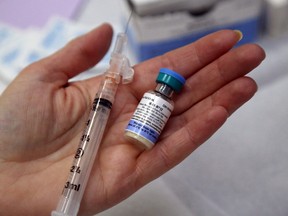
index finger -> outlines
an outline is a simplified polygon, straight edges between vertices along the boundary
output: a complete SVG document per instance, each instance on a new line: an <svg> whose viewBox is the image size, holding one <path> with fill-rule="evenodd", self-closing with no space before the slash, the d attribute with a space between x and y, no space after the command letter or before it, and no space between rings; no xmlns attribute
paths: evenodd
<svg viewBox="0 0 288 216"><path fill-rule="evenodd" d="M166 67L176 71L181 74L186 78L188 78L205 66L221 56L227 52L238 42L241 37L240 31L226 30L222 30L204 37L195 42L188 45L169 52L163 55L146 61L134 66L135 74L134 81L131 85L133 92L139 100L142 96L143 92L147 91L155 86L155 80L158 72L161 67Z"/></svg>

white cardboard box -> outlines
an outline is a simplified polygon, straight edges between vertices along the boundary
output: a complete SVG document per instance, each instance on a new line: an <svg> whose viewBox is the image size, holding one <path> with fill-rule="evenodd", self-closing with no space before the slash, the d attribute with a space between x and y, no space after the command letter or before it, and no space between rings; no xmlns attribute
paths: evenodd
<svg viewBox="0 0 288 216"><path fill-rule="evenodd" d="M253 41L258 38L260 31L262 11L262 0L222 0L214 4L206 11L196 15L195 12L179 10L170 12L172 11L155 15L139 15L134 11L133 16L128 27L128 35L132 50L134 51L139 61L141 61L164 53L170 50L187 44L207 34L220 29L237 29L243 31L244 37L240 43L245 43ZM128 0L122 0L123 18L123 23L127 21L133 7L136 7Z"/></svg>

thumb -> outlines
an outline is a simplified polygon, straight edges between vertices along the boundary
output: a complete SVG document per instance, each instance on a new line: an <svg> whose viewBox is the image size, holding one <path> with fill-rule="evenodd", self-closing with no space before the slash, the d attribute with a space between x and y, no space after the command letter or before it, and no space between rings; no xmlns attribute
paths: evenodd
<svg viewBox="0 0 288 216"><path fill-rule="evenodd" d="M108 24L102 24L102 25L94 29L86 34L79 37L71 41L64 47L57 52L50 56L39 61L33 65L35 67L36 65L41 67L40 70L31 70L33 71L37 71L37 76L40 76L45 79L49 77L49 81L54 82L53 77L59 80L59 77L65 78L67 82L71 78L84 71L92 67L100 61L106 53L111 43L113 31L111 26ZM41 71L41 73L38 72Z"/></svg>

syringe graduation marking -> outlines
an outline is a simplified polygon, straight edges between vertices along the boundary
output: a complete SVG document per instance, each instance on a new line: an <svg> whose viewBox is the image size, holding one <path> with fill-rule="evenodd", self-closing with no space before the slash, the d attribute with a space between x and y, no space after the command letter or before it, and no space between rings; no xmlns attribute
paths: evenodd
<svg viewBox="0 0 288 216"><path fill-rule="evenodd" d="M73 184L68 181L67 181L64 187L67 189L76 191L77 193L80 189L81 184Z"/></svg>
<svg viewBox="0 0 288 216"><path fill-rule="evenodd" d="M97 109L98 105L101 105L110 109L112 108L112 103L108 100L104 98L95 98L93 102L92 110L95 111Z"/></svg>
<svg viewBox="0 0 288 216"><path fill-rule="evenodd" d="M84 154L84 150L82 148L78 148L74 157L76 159L77 159L81 158Z"/></svg>
<svg viewBox="0 0 288 216"><path fill-rule="evenodd" d="M73 164L70 170L70 172L74 173L75 172L79 174L80 174L81 171L80 166L75 166Z"/></svg>

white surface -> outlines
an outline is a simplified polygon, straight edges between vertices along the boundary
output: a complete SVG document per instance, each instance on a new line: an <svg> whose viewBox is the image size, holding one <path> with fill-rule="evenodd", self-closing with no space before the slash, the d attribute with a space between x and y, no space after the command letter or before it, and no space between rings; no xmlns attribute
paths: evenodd
<svg viewBox="0 0 288 216"><path fill-rule="evenodd" d="M171 190L166 185L161 179L157 179L159 180L154 181L134 194L134 195L118 205L106 211L96 215L99 216L128 216L132 215L137 216L172 216L196 216L187 208L185 206Z"/></svg>
<svg viewBox="0 0 288 216"><path fill-rule="evenodd" d="M144 215L173 216L177 215L186 216L190 215L201 216L288 216L288 210L287 206L288 200L288 127L287 123L288 115L288 101L286 95L288 91L288 78L287 74L288 66L287 60L288 48L288 34L278 38L260 41L267 53L267 60L251 74L259 84L259 91L252 100L233 115L221 129L208 141L182 163L171 171L148 185L120 204L100 214L102 216L120 216L135 215L140 216ZM85 10L79 18L80 21L97 25L105 21L117 23L119 13L117 5L119 0L91 0L86 6ZM112 4L112 7L107 7Z"/></svg>

